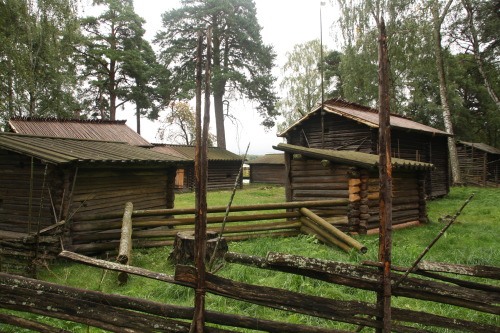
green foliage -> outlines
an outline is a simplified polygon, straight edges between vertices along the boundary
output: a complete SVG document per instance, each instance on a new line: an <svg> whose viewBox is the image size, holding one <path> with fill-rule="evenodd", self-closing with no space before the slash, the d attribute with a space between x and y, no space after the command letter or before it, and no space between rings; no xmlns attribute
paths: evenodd
<svg viewBox="0 0 500 333"><path fill-rule="evenodd" d="M90 107L94 112L93 117L99 116L103 119L115 120L117 108L131 100L136 104L138 110L151 108L155 111L150 100L154 94L154 90L149 84L154 80L153 76L158 70L154 53L148 42L143 39L144 31L143 26L144 20L135 13L132 0L95 0L94 5L104 6L104 11L95 17L91 16L81 19L81 25L84 33L87 38L84 45L80 50L83 69L81 75L89 81L91 86L80 92L87 97L83 107Z"/></svg>
<svg viewBox="0 0 500 333"><path fill-rule="evenodd" d="M484 79L478 71L478 67L473 55L469 54L456 54L450 61L454 61L449 69L449 78L455 83L454 87L459 99L455 104L453 109L455 112L454 122L456 125L456 134L461 139L465 141L476 142L486 142L494 146L500 145L500 114L497 106L490 96L484 84ZM490 81L495 90L500 91L500 70L492 64L485 64L492 80Z"/></svg>
<svg viewBox="0 0 500 333"><path fill-rule="evenodd" d="M276 98L272 89L274 79L270 73L272 68L275 57L272 47L263 44L260 33L261 28L257 22L255 5L254 1L244 0L182 0L180 8L174 9L163 14L163 25L164 29L157 34L156 41L161 46L161 60L173 72L172 80L175 91L175 99L182 100L193 96L195 85L195 64L198 32L205 33L208 26L212 27L213 31L212 87L216 115L223 115L222 102L224 98L229 99L241 94L259 103L257 110L264 119L263 124L270 127L274 124L273 120L276 115L276 111L274 106ZM219 135L219 128L223 123L216 122Z"/></svg>
<svg viewBox="0 0 500 333"><path fill-rule="evenodd" d="M24 0L2 0L0 4L0 19L2 23L0 27L0 89L0 119L4 120L14 116L34 116L45 117L54 116L65 117L78 107L73 92L76 85L76 69L73 56L74 48L79 41L79 28L76 16L76 9L72 2L61 0L28 1Z"/></svg>
<svg viewBox="0 0 500 333"><path fill-rule="evenodd" d="M282 68L282 74L283 78L280 84L280 88L285 92L285 97L278 103L278 109L285 119L277 128L280 132L285 130L308 112L321 101L321 74L319 66L321 62L321 45L319 40L313 40L305 43L295 45L292 51L287 53L287 61Z"/></svg>
<svg viewBox="0 0 500 333"><path fill-rule="evenodd" d="M341 60L339 68L344 98L351 101L376 107L378 98L377 55L377 24L375 17L382 15L386 18L387 36L391 78L391 111L410 117L416 121L435 127L444 129L443 115L433 42L433 31L431 9L434 2L407 0L367 1L352 1L338 0L341 10L339 24L344 42ZM444 66L447 86L446 91L454 131L458 139L487 143L498 147L498 106L493 103L485 87L485 81L478 69L478 64L466 55L472 51L471 36L463 3L459 1L445 18L442 29ZM494 19L493 1L469 1L473 5L475 16L475 26L481 45L481 55L486 74L497 96L500 91L497 47L499 39L498 19ZM447 2L438 1L437 5L442 9Z"/></svg>
<svg viewBox="0 0 500 333"><path fill-rule="evenodd" d="M171 143L175 143L187 145L195 145L196 133L195 113L189 105L188 102L180 102L176 103L172 102L170 105L170 109L167 114L164 120L162 120L156 136L162 141L166 140ZM213 146L215 139L213 134L209 133L208 142L208 146Z"/></svg>

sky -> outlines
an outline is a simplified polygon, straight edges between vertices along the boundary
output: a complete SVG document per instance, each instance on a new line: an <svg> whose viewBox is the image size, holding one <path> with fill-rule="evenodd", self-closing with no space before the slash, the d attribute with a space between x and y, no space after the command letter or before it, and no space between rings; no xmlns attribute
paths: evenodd
<svg viewBox="0 0 500 333"><path fill-rule="evenodd" d="M325 5L320 7L320 1L310 0L255 0L257 11L257 18L262 29L261 34L265 45L272 45L277 55L276 66L273 73L277 78L276 86L279 82L280 68L286 61L286 53L292 50L294 45L320 38L320 8L323 27L323 44L329 49L340 49L336 45L332 31L332 26L337 17L337 12L329 1L324 1ZM230 101L229 110L237 120L236 122L229 120L225 121L227 149L237 154L243 154L250 142L249 154L262 155L268 153L276 153L272 146L284 141L276 136L277 129L273 128L267 131L259 124L263 121L255 109L255 105L250 100ZM145 38L151 41L156 33L161 27L161 14L169 10L180 6L179 1L173 0L134 0L135 12L147 21L144 27L146 31ZM156 135L158 124L141 118L141 135L151 142L159 142ZM127 125L136 131L136 122L134 112L135 107L129 104L121 115L126 114ZM212 134L215 132L213 111L210 122Z"/></svg>

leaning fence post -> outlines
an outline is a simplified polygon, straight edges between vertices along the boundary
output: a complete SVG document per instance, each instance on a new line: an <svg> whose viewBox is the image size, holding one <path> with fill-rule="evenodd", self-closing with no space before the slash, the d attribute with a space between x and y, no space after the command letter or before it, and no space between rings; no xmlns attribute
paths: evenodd
<svg viewBox="0 0 500 333"><path fill-rule="evenodd" d="M121 234L119 250L117 260L120 264L129 265L131 261L132 247L132 216L133 206L132 202L127 202L125 206L122 222ZM124 272L118 272L118 279L121 286L126 283L128 279L128 274Z"/></svg>
<svg viewBox="0 0 500 333"><path fill-rule="evenodd" d="M414 262L412 265L396 283L394 284L393 289L395 289L415 268L431 248L439 239L446 231L457 218L465 207L471 200L474 196L473 192L469 197L463 204L453 217L451 218L447 224L433 240L421 254Z"/></svg>

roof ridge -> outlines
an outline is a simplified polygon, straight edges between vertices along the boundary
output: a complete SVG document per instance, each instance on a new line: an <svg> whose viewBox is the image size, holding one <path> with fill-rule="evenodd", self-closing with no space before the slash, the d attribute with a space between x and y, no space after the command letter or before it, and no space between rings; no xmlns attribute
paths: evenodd
<svg viewBox="0 0 500 333"><path fill-rule="evenodd" d="M40 117L20 116L10 117L9 121L13 120L14 121L25 121L54 122L62 122L60 123L67 122L86 123L99 124L125 124L127 120L117 120L95 119L81 119L67 118L45 117Z"/></svg>
<svg viewBox="0 0 500 333"><path fill-rule="evenodd" d="M179 147L190 147L194 148L197 146L193 145L178 144L164 143L152 143L152 145L157 146L162 146ZM214 146L210 146L207 148L214 148L225 149L225 148Z"/></svg>
<svg viewBox="0 0 500 333"><path fill-rule="evenodd" d="M27 137L42 138L63 140L80 141L100 142L113 143L128 144L127 142L121 141L116 141L102 140L94 139L78 138L66 137L46 136L40 135L26 134L7 132L0 132L0 136L3 135L12 136Z"/></svg>
<svg viewBox="0 0 500 333"><path fill-rule="evenodd" d="M327 100L323 103L326 104L330 104L353 108L362 111L370 112L375 114L379 114L379 110L374 108L357 103L344 100L340 98L333 98L328 100ZM391 112L390 111L390 116L393 116L405 119L411 120L413 121L414 120L410 117L395 113Z"/></svg>

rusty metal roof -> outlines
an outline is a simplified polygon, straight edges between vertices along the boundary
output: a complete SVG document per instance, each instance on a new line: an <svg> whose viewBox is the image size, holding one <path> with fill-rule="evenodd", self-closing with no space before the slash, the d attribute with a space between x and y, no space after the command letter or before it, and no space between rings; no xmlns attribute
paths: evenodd
<svg viewBox="0 0 500 333"><path fill-rule="evenodd" d="M379 164L379 156L377 155L353 151L341 151L326 149L307 148L305 147L281 143L277 146L273 146L274 149L296 154L301 154L309 157L328 160L337 163L362 167L367 168L377 168ZM433 164L413 161L397 158L391 158L393 169L425 170L430 170L434 168Z"/></svg>
<svg viewBox="0 0 500 333"><path fill-rule="evenodd" d="M184 145L162 144L156 144L150 149L160 152L162 152L176 156L187 158L193 160L195 159L195 146ZM242 157L227 150L223 148L215 147L208 147L208 160L213 161L242 161Z"/></svg>
<svg viewBox="0 0 500 333"><path fill-rule="evenodd" d="M9 119L9 125L12 132L21 134L73 138L88 139L125 142L137 146L151 146L151 144L125 124L126 120L111 121L107 120L88 120L66 119L44 118L22 117L18 117Z"/></svg>
<svg viewBox="0 0 500 333"><path fill-rule="evenodd" d="M280 153L277 154L267 154L263 156L257 158L251 161L247 162L249 164L266 164L281 165L285 165L284 154Z"/></svg>
<svg viewBox="0 0 500 333"><path fill-rule="evenodd" d="M362 105L341 100L342 99L332 99L324 102L324 110L328 113L335 114L361 123L373 128L379 128L379 119L378 110ZM433 135L444 135L448 136L449 134L441 130L422 124L400 115L391 113L390 121L391 127L413 131L426 132ZM298 121L283 132L277 135L283 137L292 129L311 117L312 116L321 111L321 105L318 105Z"/></svg>
<svg viewBox="0 0 500 333"><path fill-rule="evenodd" d="M500 149L488 145L483 143L473 143L462 141L458 141L459 144L462 144L491 154L496 154L494 155L500 154Z"/></svg>
<svg viewBox="0 0 500 333"><path fill-rule="evenodd" d="M3 149L34 157L43 161L55 164L82 163L166 163L183 162L189 159L157 152L152 150L132 145L122 142L117 142L93 140L40 136L26 135L10 133L0 133L0 149Z"/></svg>

